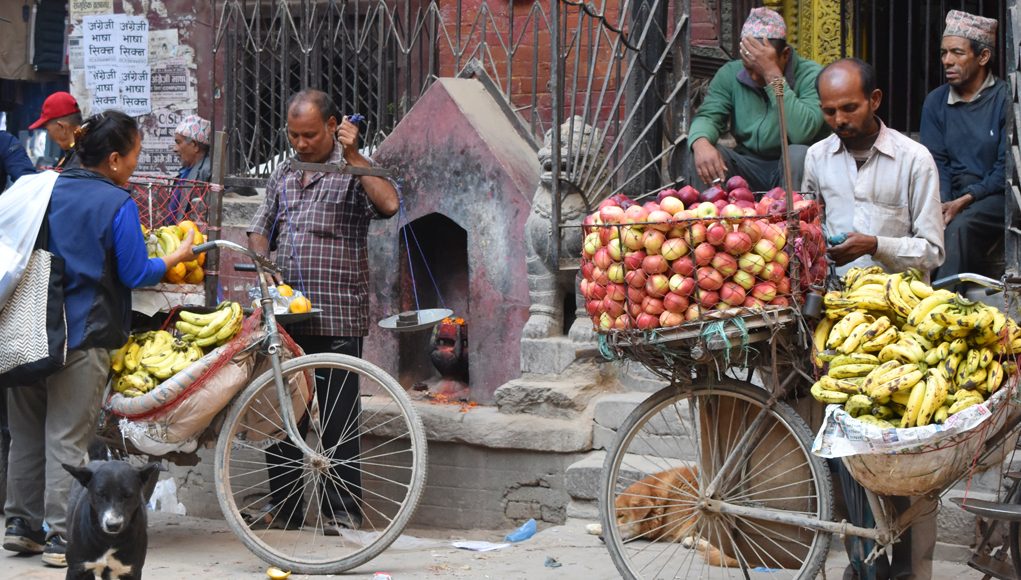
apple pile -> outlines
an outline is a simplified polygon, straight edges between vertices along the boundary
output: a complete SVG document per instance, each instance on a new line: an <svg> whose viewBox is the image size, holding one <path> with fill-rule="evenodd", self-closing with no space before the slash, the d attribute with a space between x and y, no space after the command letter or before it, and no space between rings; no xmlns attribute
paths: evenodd
<svg viewBox="0 0 1021 580"><path fill-rule="evenodd" d="M752 192L743 178L735 175L722 187L711 187L700 193L692 186L661 191L656 201L637 204L621 193L601 202L597 211L584 219L580 290L586 302L586 310L599 330L670 327L701 318L706 313L713 310L737 313L746 308L786 307L790 305L791 281L788 271L791 253L796 251L802 265L801 280L803 288L826 277L827 269L818 203L795 193L792 197L801 224L796 239L788 239L787 206L783 188L776 188L760 196Z"/></svg>

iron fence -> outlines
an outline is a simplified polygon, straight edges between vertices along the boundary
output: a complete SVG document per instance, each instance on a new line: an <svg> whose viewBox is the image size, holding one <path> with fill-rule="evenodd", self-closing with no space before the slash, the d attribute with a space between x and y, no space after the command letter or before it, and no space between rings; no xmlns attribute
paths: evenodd
<svg viewBox="0 0 1021 580"><path fill-rule="evenodd" d="M304 87L322 88L333 96L343 114L359 113L366 117L363 133L368 149L378 146L438 76L455 76L471 69L488 77L530 133L540 141L548 130L574 120L566 134L552 133L554 188L565 185L581 192L592 203L621 190L637 196L678 181L683 166L688 115L688 19L690 0L539 0L508 2L501 0L218 0L215 51L223 57L225 109L221 125L228 135L226 184L260 184L288 152L285 105L289 95ZM587 126L585 140L574 134Z"/></svg>

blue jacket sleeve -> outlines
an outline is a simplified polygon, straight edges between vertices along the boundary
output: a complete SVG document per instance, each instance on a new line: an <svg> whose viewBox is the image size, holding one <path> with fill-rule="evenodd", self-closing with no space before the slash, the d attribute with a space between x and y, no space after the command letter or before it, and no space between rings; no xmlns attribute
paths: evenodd
<svg viewBox="0 0 1021 580"><path fill-rule="evenodd" d="M967 191L973 196L973 201L978 201L991 195L1003 193L1005 189L1006 179L1006 173L1005 160L1007 152L1007 134L1006 123L1007 115L1010 110L1006 89L1002 89L996 94L999 96L998 121L996 128L999 134L998 154L991 170L981 181L968 187Z"/></svg>
<svg viewBox="0 0 1021 580"><path fill-rule="evenodd" d="M162 279L166 272L165 264L161 258L148 258L145 243L141 233L140 221L137 208L133 200L127 199L115 215L113 223L113 240L119 280L130 288L154 285Z"/></svg>
<svg viewBox="0 0 1021 580"><path fill-rule="evenodd" d="M6 172L13 180L17 180L24 175L36 173L36 170L29 158L24 148L16 137L5 131L0 131L0 162Z"/></svg>

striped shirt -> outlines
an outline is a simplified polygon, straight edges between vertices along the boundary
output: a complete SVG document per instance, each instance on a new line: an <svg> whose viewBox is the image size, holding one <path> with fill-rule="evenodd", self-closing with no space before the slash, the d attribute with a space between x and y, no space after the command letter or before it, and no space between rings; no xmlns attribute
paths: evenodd
<svg viewBox="0 0 1021 580"><path fill-rule="evenodd" d="M297 335L337 336L365 336L368 331L368 282L367 233L370 220L383 217L371 203L359 179L349 174L316 172L303 186L302 171L292 168L290 158L274 171L267 183L265 198L256 213L248 232L263 235L268 239L285 281L308 297L314 307L323 311L309 321L290 325L287 331ZM342 147L336 144L327 163L343 164Z"/></svg>

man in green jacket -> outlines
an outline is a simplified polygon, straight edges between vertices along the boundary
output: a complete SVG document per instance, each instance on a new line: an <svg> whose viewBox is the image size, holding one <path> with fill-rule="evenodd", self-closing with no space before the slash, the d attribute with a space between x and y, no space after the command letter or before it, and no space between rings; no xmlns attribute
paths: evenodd
<svg viewBox="0 0 1021 580"><path fill-rule="evenodd" d="M703 186L736 174L745 177L753 191L762 191L783 184L779 119L776 96L770 84L775 78L784 80L784 102L791 161L792 187L800 186L807 147L828 134L819 105L816 81L822 67L817 63L800 57L786 44L786 27L782 17L775 11L761 7L752 9L742 28L740 46L741 59L729 62L719 69L710 84L708 93L693 119L689 136L696 170ZM717 141L728 127L738 145L733 149L717 145Z"/></svg>

